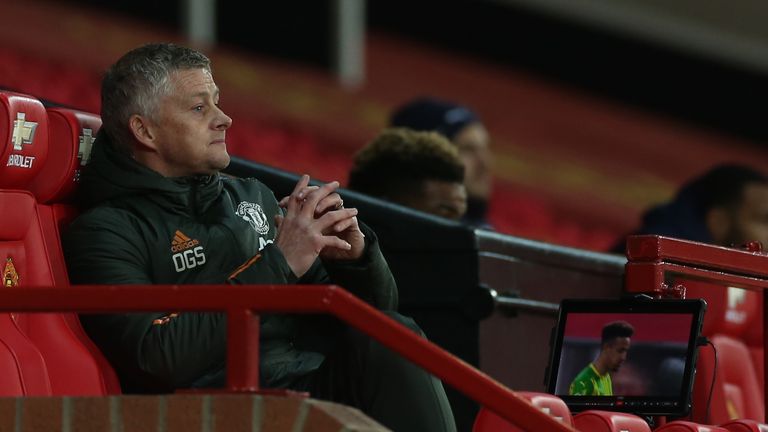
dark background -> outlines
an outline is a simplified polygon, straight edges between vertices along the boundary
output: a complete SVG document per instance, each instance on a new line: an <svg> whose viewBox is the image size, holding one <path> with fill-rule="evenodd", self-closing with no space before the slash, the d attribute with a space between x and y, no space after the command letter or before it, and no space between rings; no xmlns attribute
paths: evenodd
<svg viewBox="0 0 768 432"><path fill-rule="evenodd" d="M765 74L598 28L514 6L490 1L464 0L420 1L388 0L367 2L367 18L369 30L394 34L470 56L527 71L546 79L567 85L652 112L668 115L695 126L716 130L763 143L768 141L768 131L762 124L766 97ZM331 63L332 8L329 0L303 1L289 0L280 2L218 2L218 36L221 43L244 48L257 53L303 63L310 67L329 68ZM96 0L67 0L92 7L127 13L139 19L171 29L182 30L181 1L117 0L105 5Z"/></svg>

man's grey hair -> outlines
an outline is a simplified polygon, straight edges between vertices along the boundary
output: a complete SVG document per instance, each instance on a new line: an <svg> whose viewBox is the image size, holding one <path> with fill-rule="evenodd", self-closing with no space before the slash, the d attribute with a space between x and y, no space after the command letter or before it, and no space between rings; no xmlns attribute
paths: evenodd
<svg viewBox="0 0 768 432"><path fill-rule="evenodd" d="M108 69L102 81L101 98L101 115L104 129L118 149L128 152L132 151L133 136L129 126L129 120L132 115L137 114L151 119L156 115L159 103L162 97L170 93L171 89L170 74L175 71L201 68L211 72L210 61L204 54L192 49L168 43L146 44L127 53Z"/></svg>

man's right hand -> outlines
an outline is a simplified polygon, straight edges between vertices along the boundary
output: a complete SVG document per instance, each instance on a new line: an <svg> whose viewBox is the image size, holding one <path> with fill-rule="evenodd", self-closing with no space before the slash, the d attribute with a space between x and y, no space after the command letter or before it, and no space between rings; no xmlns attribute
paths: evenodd
<svg viewBox="0 0 768 432"><path fill-rule="evenodd" d="M290 195L281 201L286 211L284 216L276 216L276 220L278 231L275 244L282 252L289 266L297 277L302 277L311 266L325 247L347 250L351 249L351 245L337 236L324 234L332 231L330 228L342 221L353 218L357 215L357 209L342 209L326 212L319 217L315 218L316 209L321 201L330 195L339 187L339 183L335 181L316 188L309 186L309 176L303 175Z"/></svg>

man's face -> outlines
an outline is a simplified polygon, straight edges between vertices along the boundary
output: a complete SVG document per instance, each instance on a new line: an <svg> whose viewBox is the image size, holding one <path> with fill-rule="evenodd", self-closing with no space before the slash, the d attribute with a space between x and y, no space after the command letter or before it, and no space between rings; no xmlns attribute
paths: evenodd
<svg viewBox="0 0 768 432"><path fill-rule="evenodd" d="M768 185L757 183L750 183L745 186L742 192L742 200L740 204L732 213L733 222L731 232L722 244L726 246L735 245L741 245L754 240L760 241L764 247L768 248Z"/></svg>
<svg viewBox="0 0 768 432"><path fill-rule="evenodd" d="M483 125L479 123L473 123L463 128L454 138L453 142L457 146L460 157L465 167L465 183L468 195L471 197L487 200L490 195L492 182L491 175L491 157L489 147L489 136L487 131Z"/></svg>
<svg viewBox="0 0 768 432"><path fill-rule="evenodd" d="M219 99L219 91L209 71L202 69L175 70L170 76L171 93L161 97L156 115L151 119L151 132L154 136L161 174L170 177L176 177L200 174L211 174L224 168L231 162L226 148L225 133L233 121L218 107Z"/></svg>
<svg viewBox="0 0 768 432"><path fill-rule="evenodd" d="M422 183L421 194L410 194L401 198L400 203L407 206L424 212L454 220L460 220L466 211L467 192L464 185L460 183L437 180L426 180Z"/></svg>
<svg viewBox="0 0 768 432"><path fill-rule="evenodd" d="M606 360L606 365L608 372L617 372L622 365L626 360L628 351L630 347L630 337L617 337L603 345L603 354Z"/></svg>

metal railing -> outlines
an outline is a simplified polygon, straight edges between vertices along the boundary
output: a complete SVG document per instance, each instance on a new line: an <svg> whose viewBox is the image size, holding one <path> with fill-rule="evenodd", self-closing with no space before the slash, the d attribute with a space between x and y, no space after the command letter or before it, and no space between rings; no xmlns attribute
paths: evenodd
<svg viewBox="0 0 768 432"><path fill-rule="evenodd" d="M231 286L209 285L112 285L108 286L88 285L62 288L46 287L5 288L0 291L0 312L62 312L103 313L159 311L225 311L227 318L227 388L233 391L258 391L258 340L259 321L256 312L329 313L365 333L524 430L548 432L570 431L574 430L539 410L507 388L483 373L411 331L346 291L336 286L300 285L253 285Z"/></svg>

